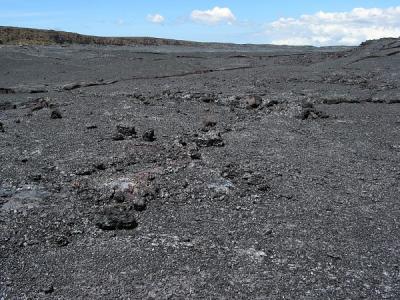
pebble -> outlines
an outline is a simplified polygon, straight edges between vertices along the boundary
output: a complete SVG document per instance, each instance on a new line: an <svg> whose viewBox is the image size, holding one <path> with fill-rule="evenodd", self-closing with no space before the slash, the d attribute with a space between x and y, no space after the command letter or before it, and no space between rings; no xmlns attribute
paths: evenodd
<svg viewBox="0 0 400 300"><path fill-rule="evenodd" d="M61 113L57 110L55 109L56 110L52 110L51 113L50 118L53 119L61 119L62 117Z"/></svg>
<svg viewBox="0 0 400 300"><path fill-rule="evenodd" d="M93 124L87 124L86 127L88 129L96 129L97 127L97 125Z"/></svg>
<svg viewBox="0 0 400 300"><path fill-rule="evenodd" d="M45 294L50 294L54 292L54 288L53 285L49 284L51 285L46 285L41 288L41 291Z"/></svg>
<svg viewBox="0 0 400 300"><path fill-rule="evenodd" d="M259 107L262 103L262 98L259 96L255 95L253 96L249 96L245 98L245 100L247 108L255 108Z"/></svg>
<svg viewBox="0 0 400 300"><path fill-rule="evenodd" d="M150 130L145 131L142 136L144 141L151 142L155 141L155 137L154 130L152 129L148 129Z"/></svg>

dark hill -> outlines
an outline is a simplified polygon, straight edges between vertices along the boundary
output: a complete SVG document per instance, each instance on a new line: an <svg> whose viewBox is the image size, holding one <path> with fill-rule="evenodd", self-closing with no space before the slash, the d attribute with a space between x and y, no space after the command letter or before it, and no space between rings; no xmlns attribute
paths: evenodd
<svg viewBox="0 0 400 300"><path fill-rule="evenodd" d="M84 44L107 45L137 45L154 46L163 45L186 46L198 46L204 44L196 42L167 39L147 37L103 37L84 35L75 33L51 30L34 29L26 28L6 27L0 26L0 44L46 45L59 44Z"/></svg>

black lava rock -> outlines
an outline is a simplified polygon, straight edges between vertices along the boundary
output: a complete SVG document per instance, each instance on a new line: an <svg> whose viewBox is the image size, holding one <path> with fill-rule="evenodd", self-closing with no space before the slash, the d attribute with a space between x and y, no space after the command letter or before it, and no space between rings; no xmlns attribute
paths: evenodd
<svg viewBox="0 0 400 300"><path fill-rule="evenodd" d="M53 285L49 284L48 285L44 285L41 289L41 290L44 294L48 294L47 295L52 293L54 292L54 288Z"/></svg>
<svg viewBox="0 0 400 300"><path fill-rule="evenodd" d="M138 224L134 215L133 212L125 210L121 208L114 207L110 207L105 209L98 217L96 224L97 227L103 230L128 230L136 228Z"/></svg>
<svg viewBox="0 0 400 300"><path fill-rule="evenodd" d="M124 136L135 137L136 135L136 130L134 126L127 125L123 125L119 124L118 126L117 124L117 134Z"/></svg>
<svg viewBox="0 0 400 300"><path fill-rule="evenodd" d="M155 137L154 130L152 129L148 129L150 130L145 131L142 136L144 141L152 142L155 141Z"/></svg>
<svg viewBox="0 0 400 300"><path fill-rule="evenodd" d="M321 111L316 110L314 107L310 107L312 108L307 108L302 110L302 111L298 117L299 118L302 120L313 119L315 119L322 118L320 119L329 118L329 115Z"/></svg>
<svg viewBox="0 0 400 300"><path fill-rule="evenodd" d="M50 106L47 98L37 98L31 109L31 111L35 111L40 110L44 108L48 108Z"/></svg>
<svg viewBox="0 0 400 300"><path fill-rule="evenodd" d="M199 135L194 138L194 141L198 147L221 147L225 145L220 133L215 131L211 131L204 134Z"/></svg>
<svg viewBox="0 0 400 300"><path fill-rule="evenodd" d="M52 110L51 113L50 117L52 118L50 119L61 119L62 117L61 113L57 110Z"/></svg>
<svg viewBox="0 0 400 300"><path fill-rule="evenodd" d="M245 101L246 103L246 107L250 109L259 107L262 103L262 98L260 96L254 95L255 96L250 96L246 97Z"/></svg>
<svg viewBox="0 0 400 300"><path fill-rule="evenodd" d="M113 198L117 203L121 203L125 201L125 193L122 191L118 190L117 192L116 190L113 196Z"/></svg>
<svg viewBox="0 0 400 300"><path fill-rule="evenodd" d="M144 197L137 197L139 198L135 199L134 204L133 202L134 208L137 211L142 211L146 210L147 207L146 200Z"/></svg>
<svg viewBox="0 0 400 300"><path fill-rule="evenodd" d="M121 141L125 139L125 136L123 134L116 132L118 133L116 133L112 136L112 140L117 141Z"/></svg>
<svg viewBox="0 0 400 300"><path fill-rule="evenodd" d="M203 126L201 130L205 132L207 132L213 128L217 125L217 122L213 120L206 120L203 122Z"/></svg>

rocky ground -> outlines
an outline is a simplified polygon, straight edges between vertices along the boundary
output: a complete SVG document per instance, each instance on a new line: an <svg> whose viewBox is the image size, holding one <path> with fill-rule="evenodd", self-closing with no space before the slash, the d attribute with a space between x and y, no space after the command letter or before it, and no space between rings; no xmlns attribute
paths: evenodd
<svg viewBox="0 0 400 300"><path fill-rule="evenodd" d="M386 39L366 43L355 49L274 49L200 51L185 47L131 47L62 46L33 47L1 46L0 54L0 299L191 299L400 299L400 40Z"/></svg>

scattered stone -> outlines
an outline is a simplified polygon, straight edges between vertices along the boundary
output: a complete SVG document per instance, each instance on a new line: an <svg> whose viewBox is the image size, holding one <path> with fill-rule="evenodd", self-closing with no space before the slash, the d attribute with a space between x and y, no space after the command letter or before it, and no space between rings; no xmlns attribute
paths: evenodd
<svg viewBox="0 0 400 300"><path fill-rule="evenodd" d="M16 105L11 103L12 102L2 102L4 103L0 103L0 111L10 110L12 109L16 109L17 107Z"/></svg>
<svg viewBox="0 0 400 300"><path fill-rule="evenodd" d="M142 184L145 182L136 182L124 181L114 186L114 191L112 195L113 200L118 203L126 203L126 205L133 205L133 208L137 211L142 211L146 209L148 203L154 199L157 191L152 185L146 184ZM146 181L153 181L155 177L149 176Z"/></svg>
<svg viewBox="0 0 400 300"><path fill-rule="evenodd" d="M87 82L83 81L70 83L65 85L61 87L64 90L69 91L80 88L85 87L97 86L104 85L109 85L117 82L117 80L103 81L105 80L97 80L99 81Z"/></svg>
<svg viewBox="0 0 400 300"><path fill-rule="evenodd" d="M209 94L203 94L205 95L201 95L199 98L202 102L207 103L214 102L215 100L215 95Z"/></svg>
<svg viewBox="0 0 400 300"><path fill-rule="evenodd" d="M271 189L270 185L266 183L263 183L258 186L257 187L258 190L262 192L266 192L270 190Z"/></svg>
<svg viewBox="0 0 400 300"><path fill-rule="evenodd" d="M132 211L129 211L123 208L115 207L108 207L103 210L98 217L96 223L97 227L103 230L128 230L136 228L138 224L134 215Z"/></svg>
<svg viewBox="0 0 400 300"><path fill-rule="evenodd" d="M15 94L15 91L11 88L0 88L0 94Z"/></svg>
<svg viewBox="0 0 400 300"><path fill-rule="evenodd" d="M198 144L192 143L188 145L188 154L190 158L194 160L198 160L201 159L201 154L197 145Z"/></svg>
<svg viewBox="0 0 400 300"><path fill-rule="evenodd" d="M279 101L278 101L274 99L275 100L268 100L265 104L266 107L272 107L279 104Z"/></svg>
<svg viewBox="0 0 400 300"><path fill-rule="evenodd" d="M258 108L262 103L262 98L260 96L254 95L252 96L247 96L245 99L246 107L250 109L253 108Z"/></svg>
<svg viewBox="0 0 400 300"><path fill-rule="evenodd" d="M61 119L62 117L61 113L57 110L52 110L51 113L51 119Z"/></svg>
<svg viewBox="0 0 400 300"><path fill-rule="evenodd" d="M117 126L117 133L123 136L134 137L136 137L136 130L134 126L124 125L120 124L118 125Z"/></svg>
<svg viewBox="0 0 400 300"><path fill-rule="evenodd" d="M85 168L79 169L75 171L75 174L79 176L87 176L92 174L96 171L94 169L89 167L90 168Z"/></svg>
<svg viewBox="0 0 400 300"><path fill-rule="evenodd" d="M33 174L31 177L32 180L38 182L36 181L40 181L42 179L42 175L38 173L37 174Z"/></svg>
<svg viewBox="0 0 400 300"><path fill-rule="evenodd" d="M63 235L56 235L52 237L51 236L50 242L54 245L58 247L64 247L68 245L69 244L69 240L68 240L67 236Z"/></svg>
<svg viewBox="0 0 400 300"><path fill-rule="evenodd" d="M142 136L144 141L151 142L155 141L155 137L154 130L152 129L148 129L150 130L145 131Z"/></svg>
<svg viewBox="0 0 400 300"><path fill-rule="evenodd" d="M341 260L342 258L341 256L336 253L330 252L329 252L325 254L327 255L327 256L335 260Z"/></svg>
<svg viewBox="0 0 400 300"><path fill-rule="evenodd" d="M31 109L32 113L34 111L42 110L41 109L50 107L49 98L39 98L37 99L36 99Z"/></svg>
<svg viewBox="0 0 400 300"><path fill-rule="evenodd" d="M329 115L321 111L316 110L316 109L311 103L311 107L305 108L302 111L298 117L299 118L302 120L312 119L325 118L329 118Z"/></svg>
<svg viewBox="0 0 400 300"><path fill-rule="evenodd" d="M48 285L44 285L41 289L41 291L45 294L50 294L54 292L54 289L53 285L49 284Z"/></svg>
<svg viewBox="0 0 400 300"><path fill-rule="evenodd" d="M265 232L266 235L271 235L273 232L274 231L270 228L268 228Z"/></svg>
<svg viewBox="0 0 400 300"><path fill-rule="evenodd" d="M120 133L116 133L112 136L112 140L117 141L121 141L125 139L124 135Z"/></svg>
<svg viewBox="0 0 400 300"><path fill-rule="evenodd" d="M314 109L314 107L313 103L308 101L304 101L303 103L302 101L301 107L304 109Z"/></svg>
<svg viewBox="0 0 400 300"><path fill-rule="evenodd" d="M220 173L222 177L227 178L232 180L239 176L239 173L240 171L236 165L232 163L229 163L222 168L221 173Z"/></svg>
<svg viewBox="0 0 400 300"><path fill-rule="evenodd" d="M107 169L106 165L103 163L96 163L98 164L94 164L94 167L98 170L103 171Z"/></svg>
<svg viewBox="0 0 400 300"><path fill-rule="evenodd" d="M86 129L90 129L88 130L92 129L96 129L97 127L97 125L93 124L87 124L86 127Z"/></svg>
<svg viewBox="0 0 400 300"><path fill-rule="evenodd" d="M121 203L125 201L125 193L121 190L117 190L119 191L115 191L112 198L118 203Z"/></svg>
<svg viewBox="0 0 400 300"><path fill-rule="evenodd" d="M220 133L221 132L212 131L210 131L200 135L196 135L194 138L194 141L198 147L214 147L212 146L218 147L222 147L225 145Z"/></svg>
<svg viewBox="0 0 400 300"><path fill-rule="evenodd" d="M142 211L146 210L147 206L146 200L145 196L143 197L137 197L134 202L133 205L134 205L134 209L137 211Z"/></svg>
<svg viewBox="0 0 400 300"><path fill-rule="evenodd" d="M116 128L116 132L112 137L113 140L116 141L120 141L125 139L126 137L131 138L136 138L136 130L134 126L119 124Z"/></svg>
<svg viewBox="0 0 400 300"><path fill-rule="evenodd" d="M213 120L208 119L204 121L203 122L203 126L201 130L205 132L208 132L209 131L217 125L217 122Z"/></svg>
<svg viewBox="0 0 400 300"><path fill-rule="evenodd" d="M41 85L35 86L30 86L21 85L17 86L8 88L0 88L0 94L8 94L27 93L32 93L30 94L39 93L47 93L48 91L46 87Z"/></svg>
<svg viewBox="0 0 400 300"><path fill-rule="evenodd" d="M358 98L354 98L354 96L345 94L334 94L332 95L325 95L321 97L322 103L329 105L332 105L344 103L360 103L360 101Z"/></svg>

